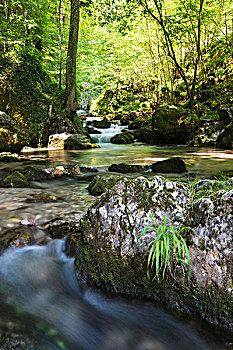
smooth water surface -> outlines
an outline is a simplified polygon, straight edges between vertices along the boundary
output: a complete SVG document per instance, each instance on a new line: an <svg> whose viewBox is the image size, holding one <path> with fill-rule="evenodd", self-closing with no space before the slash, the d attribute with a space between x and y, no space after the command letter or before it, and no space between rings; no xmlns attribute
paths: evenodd
<svg viewBox="0 0 233 350"><path fill-rule="evenodd" d="M52 166L64 164L76 163L80 165L93 166L93 167L98 166L110 165L114 163L143 164L150 164L154 162L177 156L181 157L185 162L189 172L193 172L200 175L209 177L215 175L227 174L231 173L233 176L233 151L221 150L205 148L198 148L182 146L171 146L161 147L142 144L137 143L129 145L118 145L103 143L99 149L63 151L65 150L50 150L42 152L38 151L31 154L24 154L30 159L42 160L48 165ZM4 167L1 163L0 167Z"/></svg>

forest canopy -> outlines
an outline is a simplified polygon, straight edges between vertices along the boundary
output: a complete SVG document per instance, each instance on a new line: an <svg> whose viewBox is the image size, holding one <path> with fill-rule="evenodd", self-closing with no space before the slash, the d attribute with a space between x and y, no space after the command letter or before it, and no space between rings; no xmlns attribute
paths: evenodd
<svg viewBox="0 0 233 350"><path fill-rule="evenodd" d="M233 39L232 34L233 24L232 17L233 13L232 0L204 0L178 0L174 1L168 0L112 0L108 1L87 0L79 2L80 12L80 19L76 68L77 98L79 107L87 107L91 100L97 98L104 89L116 89L120 85L139 87L144 95L155 104L162 100L172 104L178 102L184 104L189 100L193 99L193 106L197 103L195 96L201 85L210 83L214 78L216 83L232 77L232 47ZM9 81L4 68L4 61L9 60L19 62L23 52L27 51L32 56L39 60L42 67L48 76L52 83L59 85L60 79L60 90L65 91L66 81L67 50L69 37L71 5L76 0L40 0L36 1L28 0L2 0L0 5L1 9L0 15L1 27L0 33L1 75L0 79L1 89L5 88Z"/></svg>

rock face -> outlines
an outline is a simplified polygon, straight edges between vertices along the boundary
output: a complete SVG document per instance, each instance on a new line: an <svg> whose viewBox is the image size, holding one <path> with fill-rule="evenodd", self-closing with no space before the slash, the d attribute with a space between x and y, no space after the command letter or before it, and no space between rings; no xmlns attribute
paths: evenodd
<svg viewBox="0 0 233 350"><path fill-rule="evenodd" d="M184 162L181 158L177 157L173 157L173 158L162 161L159 161L151 165L152 171L158 173L182 173L187 171L186 168L186 166Z"/></svg>
<svg viewBox="0 0 233 350"><path fill-rule="evenodd" d="M79 134L72 134L64 133L60 134L50 135L49 140L48 147L51 148L60 148L68 150L78 149L76 150L83 149L87 149L100 147L90 142L92 141L90 139L90 138L85 135Z"/></svg>
<svg viewBox="0 0 233 350"><path fill-rule="evenodd" d="M230 330L232 326L230 322L232 314L231 296L232 278L232 248L233 202L233 184L228 183L228 189L221 190L218 195L203 197L193 201L193 188L181 183L168 181L161 177L156 176L150 180L140 177L134 180L122 180L110 190L97 199L80 222L80 229L75 237L78 255L76 261L76 268L84 279L91 284L104 287L109 290L120 292L136 296L146 297L164 303L172 309L177 309L191 313L223 328ZM168 273L164 279L149 281L146 277L146 271L149 239L145 235L139 248L137 243L142 230L150 221L149 213L153 213L158 222L162 223L167 214L167 223L172 223L175 228L181 225L192 226L195 232L189 231L185 233L184 237L189 248L192 272L190 277L179 272L177 266L172 266L172 277ZM152 230L149 238L156 238L156 233ZM200 187L196 187L199 194Z"/></svg>
<svg viewBox="0 0 233 350"><path fill-rule="evenodd" d="M134 143L134 137L132 133L133 132L123 132L125 133L121 133L116 135L111 138L111 143L116 144L129 144Z"/></svg>
<svg viewBox="0 0 233 350"><path fill-rule="evenodd" d="M118 175L103 174L95 176L95 177L91 182L88 187L88 189L89 193L95 196L98 196L110 189L119 182L124 179L126 179L125 177Z"/></svg>

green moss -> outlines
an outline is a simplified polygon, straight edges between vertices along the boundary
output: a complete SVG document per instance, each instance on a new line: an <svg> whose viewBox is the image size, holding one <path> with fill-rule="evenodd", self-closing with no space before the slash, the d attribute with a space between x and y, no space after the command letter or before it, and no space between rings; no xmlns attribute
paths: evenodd
<svg viewBox="0 0 233 350"><path fill-rule="evenodd" d="M88 187L88 189L89 193L95 196L98 196L102 194L113 187L115 184L124 179L124 177L119 175L112 175L106 174L96 175L95 177L91 182Z"/></svg>
<svg viewBox="0 0 233 350"><path fill-rule="evenodd" d="M132 133L128 132L123 132L125 133L118 134L112 137L111 139L111 143L116 144L129 144L134 143L134 137Z"/></svg>
<svg viewBox="0 0 233 350"><path fill-rule="evenodd" d="M142 256L135 255L135 258L123 258L118 250L113 250L105 241L98 245L98 249L87 242L85 235L85 230L90 228L83 220L82 225L84 231L80 232L78 238L76 235L78 258L76 261L76 267L80 272L83 279L91 285L102 287L109 291L121 293L142 298L148 298L152 300L163 304L172 309L190 313L208 321L225 329L229 326L229 320L233 315L231 301L224 292L220 290L213 284L200 294L199 290L195 288L191 289L189 284L183 276L176 276L175 281L167 277L164 281L157 281L151 282L146 279L146 259Z"/></svg>
<svg viewBox="0 0 233 350"><path fill-rule="evenodd" d="M29 183L27 180L27 178L18 171L16 171L11 174L5 175L1 180L0 185L3 187L29 187Z"/></svg>

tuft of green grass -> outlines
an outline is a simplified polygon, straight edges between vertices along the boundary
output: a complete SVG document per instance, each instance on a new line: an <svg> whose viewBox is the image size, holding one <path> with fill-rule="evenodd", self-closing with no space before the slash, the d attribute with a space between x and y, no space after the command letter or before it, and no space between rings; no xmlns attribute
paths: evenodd
<svg viewBox="0 0 233 350"><path fill-rule="evenodd" d="M150 236L153 232L153 237L148 245L149 249L149 252L147 260L147 277L150 281L151 277L149 272L152 271L154 275L153 279L158 278L159 279L162 273L162 279L164 279L166 272L169 271L172 276L174 276L173 272L174 266L179 266L182 270L184 275L187 267L188 267L188 273L191 274L191 267L189 254L187 245L182 235L182 231L193 230L191 227L186 227L184 226L178 229L174 227L172 222L169 224L167 221L167 215L164 216L164 222L161 224L158 223L153 214L150 214L151 222L145 226L141 233L138 242L139 246L144 236Z"/></svg>

